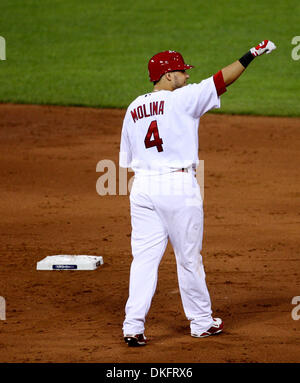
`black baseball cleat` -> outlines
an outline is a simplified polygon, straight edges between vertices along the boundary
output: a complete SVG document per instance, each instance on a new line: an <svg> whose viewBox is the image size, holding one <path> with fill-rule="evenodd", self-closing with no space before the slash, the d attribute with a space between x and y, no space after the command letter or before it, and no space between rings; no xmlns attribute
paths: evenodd
<svg viewBox="0 0 300 383"><path fill-rule="evenodd" d="M124 340L128 345L130 347L136 347L145 346L147 342L147 338L143 335L145 334L137 334L135 335L124 335Z"/></svg>

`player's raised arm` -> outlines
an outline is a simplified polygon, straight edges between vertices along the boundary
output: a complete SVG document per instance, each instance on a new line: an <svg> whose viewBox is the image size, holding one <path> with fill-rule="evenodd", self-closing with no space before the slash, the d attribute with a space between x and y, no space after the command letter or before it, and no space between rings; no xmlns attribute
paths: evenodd
<svg viewBox="0 0 300 383"><path fill-rule="evenodd" d="M261 55L265 53L269 54L276 48L275 44L269 40L265 40L255 47L251 48L245 55L238 60L229 65L225 67L221 70L223 77L225 85L228 86L238 79L240 75L244 72L246 68L254 58Z"/></svg>

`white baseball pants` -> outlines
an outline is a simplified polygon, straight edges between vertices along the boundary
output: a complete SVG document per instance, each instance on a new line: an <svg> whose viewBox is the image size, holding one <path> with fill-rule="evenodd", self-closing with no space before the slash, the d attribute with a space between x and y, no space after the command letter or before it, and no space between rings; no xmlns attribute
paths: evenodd
<svg viewBox="0 0 300 383"><path fill-rule="evenodd" d="M130 198L132 232L131 241L133 259L130 272L129 295L125 310L126 315L123 325L123 334L137 334L144 333L146 316L148 312L157 286L158 268L169 239L175 252L180 293L185 314L190 323L191 333L201 333L209 329L213 323L210 298L205 279L205 274L201 255L203 232L203 206L199 186L196 179L192 173L174 172L163 175L155 176L137 176L133 183Z"/></svg>

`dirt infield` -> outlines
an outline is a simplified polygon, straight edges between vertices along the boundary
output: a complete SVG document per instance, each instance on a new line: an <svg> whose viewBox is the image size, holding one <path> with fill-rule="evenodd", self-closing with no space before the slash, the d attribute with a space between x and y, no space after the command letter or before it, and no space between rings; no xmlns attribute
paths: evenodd
<svg viewBox="0 0 300 383"><path fill-rule="evenodd" d="M160 267L158 287L146 324L150 343L146 348L130 349L123 342L121 330L128 290L129 269L131 260L129 202L127 196L99 196L96 191L97 178L96 165L101 159L111 159L117 163L121 127L124 110L108 110L1 104L0 109L0 162L1 176L0 203L1 207L0 236L0 295L6 299L6 320L0 320L0 362L261 362L300 362L300 321L292 320L292 297L300 296L299 251L300 197L300 119L233 116L209 114L203 117L200 128L200 158L205 161L205 192L204 205L205 217L203 257L215 315L223 318L226 330L221 335L200 340L189 337L189 324L184 315L179 295L174 254L169 244ZM86 254L103 256L105 264L95 271L36 271L36 262L51 254Z"/></svg>

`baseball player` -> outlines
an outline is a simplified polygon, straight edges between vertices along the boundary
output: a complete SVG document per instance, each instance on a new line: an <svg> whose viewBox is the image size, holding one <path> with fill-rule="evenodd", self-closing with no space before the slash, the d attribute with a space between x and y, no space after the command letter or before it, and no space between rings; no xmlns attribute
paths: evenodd
<svg viewBox="0 0 300 383"><path fill-rule="evenodd" d="M148 63L149 78L154 85L153 91L138 97L129 105L123 123L120 148L120 167L131 167L135 173L130 196L131 223L132 227L131 244L133 258L130 271L129 296L125 310L126 314L123 326L124 341L130 346L144 346L147 340L144 334L146 317L156 289L159 265L169 240L173 247L176 259L179 288L185 314L190 323L191 336L201 338L220 333L223 329L223 321L219 318L213 318L210 297L205 280L205 273L200 252L202 248L203 226L203 206L199 186L195 177L195 170L199 162L198 155L198 130L200 117L210 110L220 107L220 97L233 82L240 76L255 57L273 51L276 47L272 41L264 40L239 59L210 77L198 83L187 85L189 75L186 71L194 66L185 63L181 54L175 51L164 51L153 56Z"/></svg>

